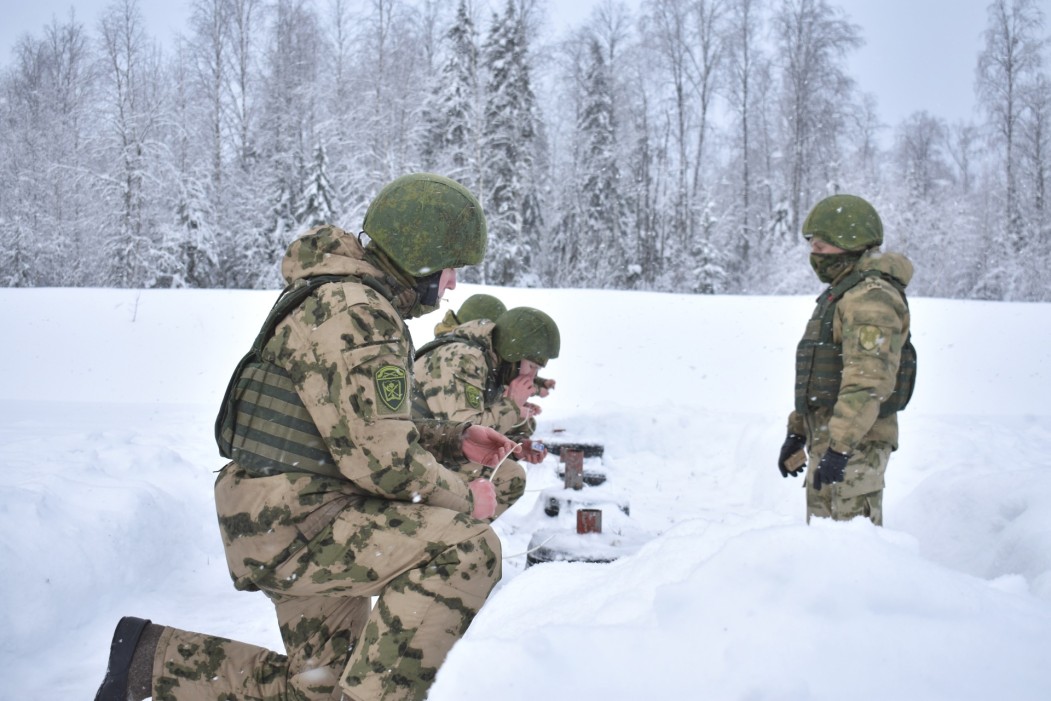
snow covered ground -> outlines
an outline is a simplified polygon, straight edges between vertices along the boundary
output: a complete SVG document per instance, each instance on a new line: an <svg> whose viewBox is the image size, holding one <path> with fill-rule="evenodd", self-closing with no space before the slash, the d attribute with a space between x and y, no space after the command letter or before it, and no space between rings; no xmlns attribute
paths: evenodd
<svg viewBox="0 0 1051 701"><path fill-rule="evenodd" d="M902 448L890 460L883 530L864 522L804 524L804 496L798 480L783 480L774 467L792 397L793 350L813 301L804 297L713 297L576 290L495 290L508 305L530 304L551 313L563 330L563 353L545 371L559 386L542 404L541 433L604 442L607 485L587 494L630 505L630 517L606 508L605 531L642 548L610 564L550 563L525 568L525 553L536 530L570 527L571 514L545 516L541 496L560 486L554 457L531 469L527 497L496 523L504 543L505 577L465 637L453 650L430 695L431 701L640 699L1051 699L1051 305L911 299L920 367L917 395L901 420ZM0 289L6 341L0 345L0 466L0 631L0 683L3 699L90 699L102 675L113 625L122 613L280 648L272 609L263 595L236 592L229 581L212 505L213 472L223 465L212 440L213 417L229 374L276 296L273 292ZM438 314L412 322L417 345L429 339ZM448 296L453 307L479 288L463 284Z"/></svg>

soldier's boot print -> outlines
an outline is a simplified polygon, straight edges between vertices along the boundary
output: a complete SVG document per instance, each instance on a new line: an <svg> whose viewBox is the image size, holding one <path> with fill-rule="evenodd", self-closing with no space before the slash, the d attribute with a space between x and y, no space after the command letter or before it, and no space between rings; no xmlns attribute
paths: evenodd
<svg viewBox="0 0 1051 701"><path fill-rule="evenodd" d="M490 528L481 533L446 549L422 567L410 570L392 580L379 598L366 626L363 638L352 654L341 684L346 698L352 701L419 701L424 698L449 650L464 633L500 577L501 571L500 541Z"/></svg>
<svg viewBox="0 0 1051 701"><path fill-rule="evenodd" d="M133 617L123 617L116 626L111 644L105 677L96 694L95 701L141 701L152 695L152 671L154 655L163 627L152 624L149 620Z"/></svg>

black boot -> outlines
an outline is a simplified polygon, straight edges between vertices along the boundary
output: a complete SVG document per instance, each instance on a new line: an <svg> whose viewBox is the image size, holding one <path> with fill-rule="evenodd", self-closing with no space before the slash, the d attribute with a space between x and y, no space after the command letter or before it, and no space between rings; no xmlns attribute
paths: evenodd
<svg viewBox="0 0 1051 701"><path fill-rule="evenodd" d="M154 625L148 620L132 617L123 617L117 624L111 644L106 675L96 694L95 701L127 701L131 699L138 701L150 697L152 693L152 669L153 659L163 626Z"/></svg>

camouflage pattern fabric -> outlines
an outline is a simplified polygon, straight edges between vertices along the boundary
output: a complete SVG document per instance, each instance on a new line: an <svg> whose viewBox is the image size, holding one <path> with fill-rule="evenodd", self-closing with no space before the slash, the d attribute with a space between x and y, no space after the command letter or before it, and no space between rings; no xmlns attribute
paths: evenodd
<svg viewBox="0 0 1051 701"><path fill-rule="evenodd" d="M491 520L498 518L524 495L526 484L526 472L522 465L512 458L507 458L496 468L488 468L472 461L460 466L458 473L465 483L481 478L489 479L492 483L496 492L497 506L495 513Z"/></svg>
<svg viewBox="0 0 1051 701"><path fill-rule="evenodd" d="M788 432L807 436L809 467L806 478L808 495L812 492L813 473L826 449L851 455L845 482L821 490L819 499L808 499L808 516L822 516L844 521L859 515L882 521L881 502L888 454L899 447L897 413L879 418L880 403L893 392L903 343L910 330L910 315L902 297L892 285L879 277L869 277L847 292L837 304L833 324L833 341L842 346L843 372L838 398L832 408L815 408L805 413L793 411L788 419ZM906 286L912 277L913 266L903 255L872 250L862 255L857 265L862 270L873 269L888 273ZM818 505L830 499L838 499L837 504Z"/></svg>
<svg viewBox="0 0 1051 701"><path fill-rule="evenodd" d="M806 478L807 522L813 517L830 518L834 520L848 520L855 517L869 518L876 526L882 525L882 496L884 484L884 477L892 448L887 443L865 443L853 454L847 464L845 482L828 485L823 485L820 491L813 489L813 475L822 454L817 454L811 462Z"/></svg>
<svg viewBox="0 0 1051 701"><path fill-rule="evenodd" d="M413 369L415 383L415 402L425 404L418 412L439 420L460 421L488 426L516 440L528 437L535 427L535 422L523 419L518 405L508 397L503 396L503 388L489 368L496 368L500 361L493 350L492 332L496 325L490 320L480 319L454 327L449 333L472 339L473 343L454 341L439 346L416 359ZM509 458L497 468L492 480L497 493L497 518L524 494L526 479L524 467ZM473 462L459 467L460 477L466 482L482 476L491 477L489 470Z"/></svg>
<svg viewBox="0 0 1051 701"><path fill-rule="evenodd" d="M291 471L254 478L235 462L222 469L215 487L219 523L231 575L238 589L264 591L275 604L287 655L212 636L166 629L153 664L156 698L171 701L265 699L423 699L449 649L463 633L501 575L500 542L487 523L471 518L472 498L461 474L438 462L425 445L450 454L462 427L443 422L414 422L410 416L411 340L402 318L416 301L370 264L356 239L333 227L321 227L293 243L282 266L287 280L318 273L377 278L393 286L389 295L378 293L380 287L351 282L326 283L279 324L263 358L286 369L338 468L338 477Z"/></svg>
<svg viewBox="0 0 1051 701"><path fill-rule="evenodd" d="M454 334L472 339L475 343L456 342L446 343L417 358L413 368L417 391L434 418L455 421L467 421L491 427L507 436L518 436L529 430L529 424L523 417L517 404L512 399L503 396L503 387L490 372L490 368L496 368L501 361L493 349L492 336L495 325L491 320L479 319L454 328Z"/></svg>
<svg viewBox="0 0 1051 701"><path fill-rule="evenodd" d="M439 175L428 173L415 173L402 176L385 186L369 205L362 228L402 269L413 276L420 277L448 268L456 268L482 263L487 245L487 226L482 207L473 194L459 183Z"/></svg>
<svg viewBox="0 0 1051 701"><path fill-rule="evenodd" d="M434 335L438 336L442 334L447 333L455 329L460 323L454 311L450 309L448 309L442 319L434 328Z"/></svg>
<svg viewBox="0 0 1051 701"><path fill-rule="evenodd" d="M297 699L314 701L340 699L339 676L370 612L370 599L366 597L274 597L281 637L289 654L285 656L260 647L223 638L166 627L160 638L154 663L153 701L212 701L223 698L273 700Z"/></svg>

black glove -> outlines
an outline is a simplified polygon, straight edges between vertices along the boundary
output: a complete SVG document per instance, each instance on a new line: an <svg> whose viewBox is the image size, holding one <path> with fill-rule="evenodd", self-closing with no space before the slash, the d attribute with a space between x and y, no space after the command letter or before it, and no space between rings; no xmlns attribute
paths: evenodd
<svg viewBox="0 0 1051 701"><path fill-rule="evenodd" d="M814 473L814 488L819 491L823 485L842 482L845 478L845 469L850 456L846 454L841 453L828 449L822 457L818 466Z"/></svg>
<svg viewBox="0 0 1051 701"><path fill-rule="evenodd" d="M802 471L805 466L805 454L798 456L796 455L804 450L806 443L805 437L794 433L789 433L784 442L781 449L778 462L778 467L784 479L791 474L794 478Z"/></svg>

